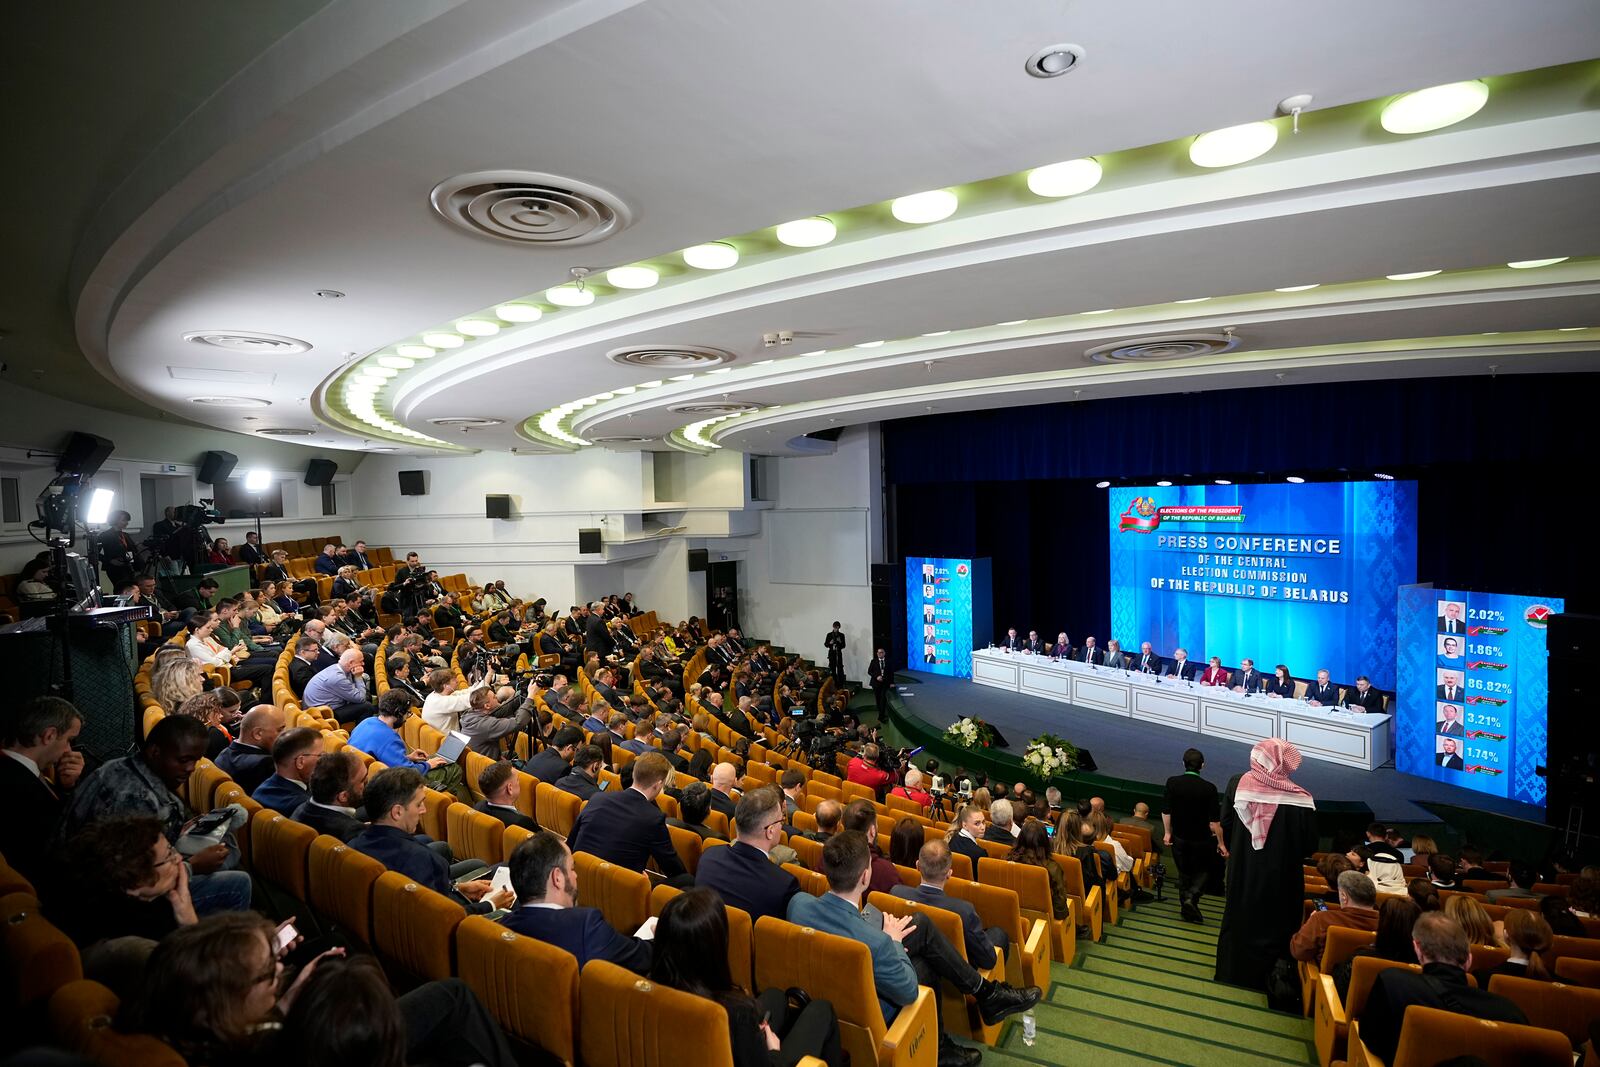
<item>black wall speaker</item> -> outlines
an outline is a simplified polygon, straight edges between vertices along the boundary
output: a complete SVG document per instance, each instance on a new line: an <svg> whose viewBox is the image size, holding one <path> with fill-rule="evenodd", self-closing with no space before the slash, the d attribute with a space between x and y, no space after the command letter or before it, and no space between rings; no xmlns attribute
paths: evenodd
<svg viewBox="0 0 1600 1067"><path fill-rule="evenodd" d="M71 434L58 462L57 473L74 473L89 477L96 473L115 448L111 440L95 435L76 431Z"/></svg>
<svg viewBox="0 0 1600 1067"><path fill-rule="evenodd" d="M337 462L320 458L309 459L304 481L307 486L324 486L330 484L338 469Z"/></svg>
<svg viewBox="0 0 1600 1067"><path fill-rule="evenodd" d="M237 456L224 451L207 451L202 458L197 478L201 482L213 485L225 483L237 464Z"/></svg>
<svg viewBox="0 0 1600 1067"><path fill-rule="evenodd" d="M492 494L485 497L486 518L495 519L511 519L511 497L507 495Z"/></svg>
<svg viewBox="0 0 1600 1067"><path fill-rule="evenodd" d="M707 571L709 562L707 549L689 549L688 554L688 569L691 573Z"/></svg>
<svg viewBox="0 0 1600 1067"><path fill-rule="evenodd" d="M878 648L885 648L891 664L898 664L900 658L894 638L894 606L897 599L895 595L895 579L900 568L894 565L873 564L870 569L871 624L873 649L868 651L869 657Z"/></svg>
<svg viewBox="0 0 1600 1067"><path fill-rule="evenodd" d="M425 471L419 470L402 470L397 472L401 496L419 496L427 494Z"/></svg>
<svg viewBox="0 0 1600 1067"><path fill-rule="evenodd" d="M579 529L579 554L597 554L602 552L602 531L598 528Z"/></svg>
<svg viewBox="0 0 1600 1067"><path fill-rule="evenodd" d="M1599 690L1594 681L1593 665L1600 654L1600 617L1577 614L1560 614L1549 617L1546 638L1548 661L1547 760L1544 772L1547 778L1546 818L1551 825L1564 825L1572 807L1600 808L1600 748L1592 723L1593 699Z"/></svg>

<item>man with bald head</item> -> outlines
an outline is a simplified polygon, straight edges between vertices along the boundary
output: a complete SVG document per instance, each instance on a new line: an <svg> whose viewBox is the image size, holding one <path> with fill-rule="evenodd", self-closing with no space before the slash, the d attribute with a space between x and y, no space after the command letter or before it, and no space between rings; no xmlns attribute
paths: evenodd
<svg viewBox="0 0 1600 1067"><path fill-rule="evenodd" d="M283 716L274 706L262 704L255 707L245 714L238 727L238 736L216 759L216 765L227 774L247 793L252 793L275 771L271 753L272 747L285 725Z"/></svg>
<svg viewBox="0 0 1600 1067"><path fill-rule="evenodd" d="M937 837L924 844L919 853L916 866L922 880L918 886L899 885L890 890L894 896L952 912L961 917L967 960L980 969L989 969L1006 953L1009 941L1005 932L997 927L985 929L974 905L969 901L948 895L944 890L952 871L951 849L946 841Z"/></svg>
<svg viewBox="0 0 1600 1067"><path fill-rule="evenodd" d="M738 798L735 787L738 779L737 769L732 763L724 762L716 765L712 770L710 778L712 809L721 813L730 819L734 818Z"/></svg>
<svg viewBox="0 0 1600 1067"><path fill-rule="evenodd" d="M843 812L843 806L837 800L826 799L819 802L813 814L819 829L813 831L802 831L800 835L821 844L838 831Z"/></svg>
<svg viewBox="0 0 1600 1067"><path fill-rule="evenodd" d="M359 721L372 715L376 710L368 691L365 673L365 658L360 648L346 647L335 664L320 671L306 684L304 695L305 707L329 706L337 720L342 723Z"/></svg>

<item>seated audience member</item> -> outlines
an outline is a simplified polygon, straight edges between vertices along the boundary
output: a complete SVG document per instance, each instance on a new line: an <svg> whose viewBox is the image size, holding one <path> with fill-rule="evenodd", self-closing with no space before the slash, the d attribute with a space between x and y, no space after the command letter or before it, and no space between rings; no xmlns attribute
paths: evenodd
<svg viewBox="0 0 1600 1067"><path fill-rule="evenodd" d="M581 969L590 959L601 959L644 975L648 972L653 956L651 942L623 934L612 928L597 908L577 906L578 878L572 852L554 833L542 832L520 843L512 852L509 863L516 903L498 922L514 931L570 952Z"/></svg>
<svg viewBox="0 0 1600 1067"><path fill-rule="evenodd" d="M1454 858L1441 853L1436 853L1429 856L1427 861L1431 882L1435 887L1443 889L1455 889L1459 888L1456 876L1457 865Z"/></svg>
<svg viewBox="0 0 1600 1067"><path fill-rule="evenodd" d="M72 703L58 697L42 696L9 703L0 717L0 789L0 851L7 863L36 884L48 870L47 861L62 813L64 796L70 796L85 766L84 755L71 749L82 728L82 717ZM47 783L42 775L54 771L54 784Z"/></svg>
<svg viewBox="0 0 1600 1067"><path fill-rule="evenodd" d="M293 658L289 661L288 670L290 687L296 698L304 702L304 693L308 684L322 668L318 661L322 650L321 642L316 638L309 635L303 635L295 640Z"/></svg>
<svg viewBox="0 0 1600 1067"><path fill-rule="evenodd" d="M1538 912L1517 906L1508 910L1503 921L1505 947L1510 950L1510 956L1490 972L1500 974L1543 981L1553 980L1553 976L1545 961L1554 944L1550 923Z"/></svg>
<svg viewBox="0 0 1600 1067"><path fill-rule="evenodd" d="M598 777L602 761L601 748L592 744L586 744L579 747L575 752L569 772L555 783L556 788L577 796L582 800L587 801L599 791Z"/></svg>
<svg viewBox="0 0 1600 1067"><path fill-rule="evenodd" d="M390 655L386 662L389 690L397 689L406 693L415 707L420 708L425 701L426 697L412 677L413 659L403 652Z"/></svg>
<svg viewBox="0 0 1600 1067"><path fill-rule="evenodd" d="M944 890L952 873L951 852L947 843L938 838L923 845L914 864L922 879L918 886L901 885L894 888L893 894L902 898L955 913L962 919L966 955L969 962L983 971L991 968L1008 951L1009 939L1004 930L997 927L984 928L976 908L970 901L948 895Z"/></svg>
<svg viewBox="0 0 1600 1067"><path fill-rule="evenodd" d="M1376 931L1379 917L1376 907L1376 889L1371 879L1366 875L1354 870L1346 870L1337 876L1340 910L1314 910L1290 940L1290 954L1297 960L1308 962L1320 961L1326 942L1328 929L1334 925L1368 931Z"/></svg>
<svg viewBox="0 0 1600 1067"><path fill-rule="evenodd" d="M1019 829L1014 825L1014 815L1012 801L1001 799L992 802L989 809L990 824L982 840L1003 844L1009 847L1016 844Z"/></svg>
<svg viewBox="0 0 1600 1067"><path fill-rule="evenodd" d="M481 681L464 690L457 691L457 680L455 672L447 668L431 672L426 679L429 692L422 709L422 720L442 734L459 729L459 715L469 708L472 694L485 686L486 682Z"/></svg>
<svg viewBox="0 0 1600 1067"><path fill-rule="evenodd" d="M1317 862L1315 866L1330 890L1321 898L1328 904L1335 904L1340 902L1338 879L1343 872L1356 869L1347 855L1337 852L1330 852L1323 855Z"/></svg>
<svg viewBox="0 0 1600 1067"><path fill-rule="evenodd" d="M918 768L910 767L906 771L903 783L889 791L889 795L898 796L916 803L926 815L932 804L932 796L924 789L924 775Z"/></svg>
<svg viewBox="0 0 1600 1067"><path fill-rule="evenodd" d="M468 747L486 758L497 760L504 758L503 740L530 726L532 718L532 705L526 693L516 693L508 688L499 691L486 686L471 691L468 701L468 707L460 712L458 729L469 737Z"/></svg>
<svg viewBox="0 0 1600 1067"><path fill-rule="evenodd" d="M1062 869L1053 857L1051 838L1045 824L1035 820L1024 825L1007 857L1009 861L1043 868L1048 875L1053 919L1064 920L1071 916L1071 906Z"/></svg>
<svg viewBox="0 0 1600 1067"><path fill-rule="evenodd" d="M224 724L225 715L236 712L239 705L237 691L220 686L187 698L173 713L197 719L206 725L208 733L207 757L215 762L233 741Z"/></svg>
<svg viewBox="0 0 1600 1067"><path fill-rule="evenodd" d="M455 883L451 880L483 867L480 862L469 860L451 867L442 857L414 838L427 804L423 776L410 767L391 767L370 778L365 787L365 807L371 824L348 842L349 846L382 862L386 867L462 905L470 913L483 913L511 905L513 895L508 891L494 892L488 878Z"/></svg>
<svg viewBox="0 0 1600 1067"><path fill-rule="evenodd" d="M272 754L275 770L250 796L264 807L290 817L309 798L309 783L314 769L322 754L322 738L319 730L301 727L284 731L273 745Z"/></svg>
<svg viewBox="0 0 1600 1067"><path fill-rule="evenodd" d="M770 855L779 838L783 824L779 790L770 785L748 791L741 797L736 809L735 820L739 828L737 838L728 847L709 849L702 854L695 878L696 884L712 889L729 905L744 909L754 922L763 916L786 918L789 899L799 891L798 881L792 874L770 860Z"/></svg>
<svg viewBox="0 0 1600 1067"><path fill-rule="evenodd" d="M923 824L909 817L905 817L896 822L890 834L889 859L896 866L914 868L925 838Z"/></svg>
<svg viewBox="0 0 1600 1067"><path fill-rule="evenodd" d="M1554 935L1562 936L1585 937L1589 936L1586 926L1570 909L1568 902L1565 898L1552 895L1541 898L1539 902L1539 910L1549 924Z"/></svg>
<svg viewBox="0 0 1600 1067"><path fill-rule="evenodd" d="M291 814L294 821L310 826L319 832L347 842L366 829L366 825L361 817L369 768L357 753L348 747L320 756L311 773L308 798Z"/></svg>
<svg viewBox="0 0 1600 1067"><path fill-rule="evenodd" d="M792 821L795 811L803 809L806 777L802 772L791 767L781 772L778 781L785 823Z"/></svg>
<svg viewBox="0 0 1600 1067"><path fill-rule="evenodd" d="M323 546L322 550L313 563L313 568L317 573L330 577L336 577L339 573L342 564L337 554L336 546L330 543Z"/></svg>
<svg viewBox="0 0 1600 1067"><path fill-rule="evenodd" d="M407 749L398 730L411 710L410 700L402 691L390 690L380 699L376 713L358 723L349 738L348 745L368 755L389 768L408 767L424 775L430 787L452 793L464 801L470 800L470 793L463 797L462 771L460 765L438 756L429 756L421 749Z"/></svg>
<svg viewBox="0 0 1600 1067"><path fill-rule="evenodd" d="M871 802L864 799L858 799L846 804L841 822L841 830L860 832L868 842L871 856L871 872L868 892L890 893L894 886L901 884L898 873L893 864L880 850L878 842L878 826L877 811Z"/></svg>
<svg viewBox="0 0 1600 1067"><path fill-rule="evenodd" d="M1503 948L1493 921L1482 904L1472 897L1461 894L1455 894L1445 900L1443 911L1457 922L1468 936L1469 944Z"/></svg>
<svg viewBox="0 0 1600 1067"><path fill-rule="evenodd" d="M1458 923L1445 914L1427 913L1418 918L1413 928L1413 946L1417 960L1422 966L1421 974L1398 968L1381 971L1375 980L1359 1023L1362 1041L1369 1049L1385 1062L1392 1061L1399 1043L1402 1022L1407 1006L1419 1005L1458 1013L1482 1020L1526 1024L1527 1018L1515 1004L1503 997L1467 983L1472 958L1467 936Z"/></svg>
<svg viewBox="0 0 1600 1067"><path fill-rule="evenodd" d="M977 842L987 837L985 828L986 816L985 811L974 803L969 803L958 811L946 838L953 853L966 856L970 861L975 876L978 860L988 855Z"/></svg>
<svg viewBox="0 0 1600 1067"><path fill-rule="evenodd" d="M108 761L82 779L58 827L58 837L69 839L90 823L120 815L150 815L161 821L168 842L176 845L194 816L177 792L190 778L206 747L206 727L191 717L169 716L157 722L136 754ZM216 843L188 856L190 895L198 915L249 908L251 897L250 874L225 868L236 860L227 843Z"/></svg>
<svg viewBox="0 0 1600 1067"><path fill-rule="evenodd" d="M958 991L975 997L985 1024L992 1024L1009 1015L1030 1009L1042 996L1037 986L1023 989L985 979L948 943L926 914L918 913L908 918L883 915L879 926L875 915L863 914L862 907L872 876L872 853L866 837L858 831L846 830L832 837L823 849L822 865L830 891L819 898L801 892L790 899L788 921L859 941L867 946L872 959L874 982L885 1021L891 1021L899 1009L915 1000L919 983L939 990L941 981L949 981ZM983 1056L979 1050L958 1047L945 1032L941 996L934 997L940 1020L940 1063L977 1064Z"/></svg>
<svg viewBox="0 0 1600 1067"><path fill-rule="evenodd" d="M566 726L557 730L543 749L526 763L525 771L540 781L553 784L565 777L570 769L570 763L579 745L584 743L584 733L576 727Z"/></svg>
<svg viewBox="0 0 1600 1067"><path fill-rule="evenodd" d="M861 754L851 758L848 763L845 777L848 781L866 786L879 793L893 782L894 776L878 767L879 751L877 744L869 743L863 747Z"/></svg>
<svg viewBox="0 0 1600 1067"><path fill-rule="evenodd" d="M696 833L702 840L727 841L727 837L704 824L711 809L710 788L705 783L694 782L677 796L679 817L668 819L666 824Z"/></svg>
<svg viewBox="0 0 1600 1067"><path fill-rule="evenodd" d="M521 793L521 783L512 763L503 760L485 768L479 775L478 788L485 798L473 807L475 811L494 816L507 826L514 826L537 833L542 829L533 817L521 811L516 805Z"/></svg>
<svg viewBox="0 0 1600 1067"><path fill-rule="evenodd" d="M1481 880L1506 881L1505 877L1491 872L1484 868L1482 850L1472 845L1463 845L1459 851L1458 864L1458 881Z"/></svg>
<svg viewBox="0 0 1600 1067"><path fill-rule="evenodd" d="M152 696L167 714L175 714L187 700L201 693L204 689L205 676L198 663L186 656L158 655L152 666L149 685Z"/></svg>
<svg viewBox="0 0 1600 1067"><path fill-rule="evenodd" d="M284 727L284 717L274 706L263 704L253 708L245 714L239 725L236 738L215 760L217 767L225 772L247 793L251 793L273 773L272 747Z"/></svg>
<svg viewBox="0 0 1600 1067"><path fill-rule="evenodd" d="M1370 957L1412 964L1416 959L1412 944L1412 929L1422 911L1409 896L1387 896L1378 907L1378 919L1374 943L1357 948L1350 958L1342 961L1333 968L1332 974L1341 1002L1346 1000L1353 967L1353 958Z"/></svg>
<svg viewBox="0 0 1600 1067"><path fill-rule="evenodd" d="M712 770L710 780L712 809L731 819L734 815L737 799L735 787L738 779L738 771L733 763L724 762L716 765Z"/></svg>
<svg viewBox="0 0 1600 1067"><path fill-rule="evenodd" d="M177 604L184 622L190 624L195 613L210 613L215 610L219 585L216 579L204 576L197 584L194 589L178 595Z"/></svg>
<svg viewBox="0 0 1600 1067"><path fill-rule="evenodd" d="M304 688L304 707L329 707L336 720L342 723L357 722L371 716L376 709L370 698L365 670L365 659L360 648L346 647L334 665L324 668L313 676Z"/></svg>
<svg viewBox="0 0 1600 1067"><path fill-rule="evenodd" d="M1600 868L1593 866L1585 866L1580 871L1577 880L1573 883L1567 899L1571 913L1580 918L1600 918Z"/></svg>
<svg viewBox="0 0 1600 1067"><path fill-rule="evenodd" d="M690 890L667 902L660 915L654 937L654 959L648 975L655 982L717 1002L726 1010L734 1067L784 1067L808 1056L819 1057L831 1067L842 1067L844 1060L835 1013L829 1000L811 1000L796 1011L784 990L770 987L758 998L752 998L733 982L728 962L728 918L723 902L711 891L703 888Z"/></svg>
<svg viewBox="0 0 1600 1067"><path fill-rule="evenodd" d="M1420 911L1424 913L1442 910L1442 900L1438 888L1431 883L1428 879L1419 877L1408 880L1407 885L1407 895L1418 906Z"/></svg>
<svg viewBox="0 0 1600 1067"><path fill-rule="evenodd" d="M655 803L670 771L668 762L658 753L649 753L637 758L631 765L633 773L631 786L619 791L596 794L583 808L573 826L567 842L574 851L584 851L630 870L642 872L649 860L654 859L658 870L669 879L684 876L686 872L673 847L665 823L665 815Z"/></svg>
<svg viewBox="0 0 1600 1067"><path fill-rule="evenodd" d="M1539 896L1531 890L1537 881L1537 875L1531 865L1521 861L1513 861L1510 865L1507 887L1487 890L1486 897L1489 904L1496 904L1508 899L1535 899Z"/></svg>

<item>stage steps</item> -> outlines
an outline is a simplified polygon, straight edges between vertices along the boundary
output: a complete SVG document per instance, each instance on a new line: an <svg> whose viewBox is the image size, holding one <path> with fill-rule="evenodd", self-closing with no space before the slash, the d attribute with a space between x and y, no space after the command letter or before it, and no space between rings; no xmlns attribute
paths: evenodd
<svg viewBox="0 0 1600 1067"><path fill-rule="evenodd" d="M1080 938L1072 966L1053 965L1054 988L1036 1010L1037 1036L1033 1047L1023 1045L1021 1017L1009 1019L996 1048L985 1053L985 1067L1022 1067L1026 1065L1093 1064L1098 1067L1168 1064L1178 1067L1276 1067L1316 1063L1310 1021L1267 1009L1264 995L1213 982L1216 934L1222 912L1221 898L1207 897L1203 906L1205 925L1184 923L1175 900L1143 904L1135 911L1124 911L1119 926L1107 926L1105 940L1097 945Z"/></svg>

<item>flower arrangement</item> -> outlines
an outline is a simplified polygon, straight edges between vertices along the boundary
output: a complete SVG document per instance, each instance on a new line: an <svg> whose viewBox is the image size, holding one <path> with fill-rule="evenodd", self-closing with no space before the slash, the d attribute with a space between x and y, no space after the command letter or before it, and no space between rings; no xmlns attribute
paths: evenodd
<svg viewBox="0 0 1600 1067"><path fill-rule="evenodd" d="M1055 776L1076 770L1078 762L1078 750L1073 744L1054 735L1042 734L1028 742L1022 761L1024 767L1042 782L1047 782Z"/></svg>
<svg viewBox="0 0 1600 1067"><path fill-rule="evenodd" d="M966 717L955 722L944 731L943 739L947 742L966 749L978 749L992 747L995 737L993 728L977 717Z"/></svg>

